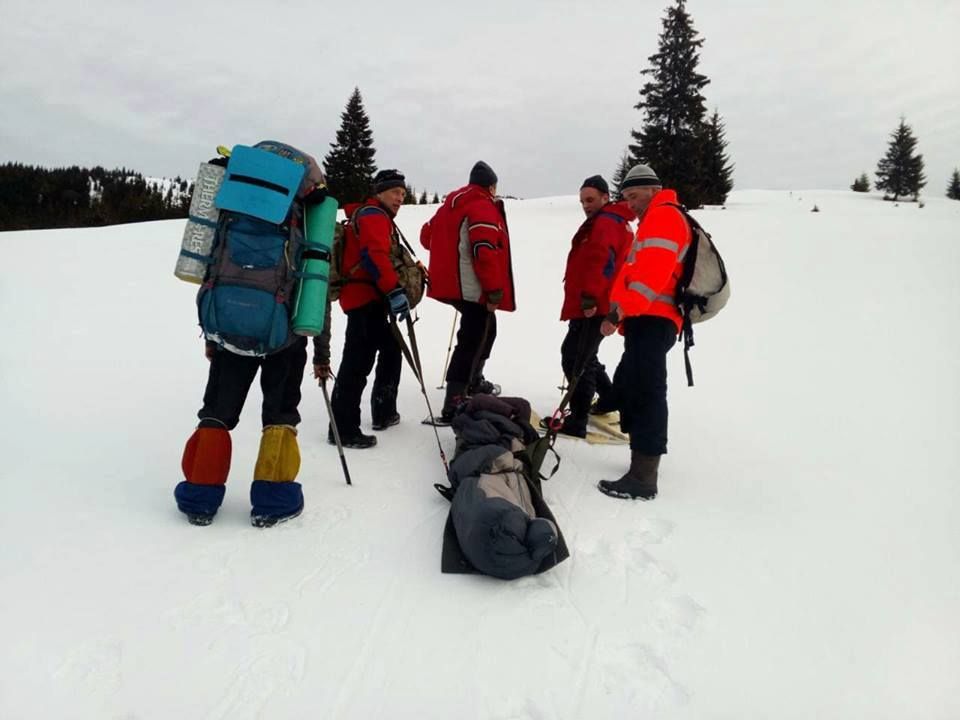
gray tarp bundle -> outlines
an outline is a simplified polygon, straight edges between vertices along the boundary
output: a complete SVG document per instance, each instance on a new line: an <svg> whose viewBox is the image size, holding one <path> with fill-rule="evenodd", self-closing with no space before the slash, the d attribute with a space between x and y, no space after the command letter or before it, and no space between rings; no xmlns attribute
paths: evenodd
<svg viewBox="0 0 960 720"><path fill-rule="evenodd" d="M545 571L570 556L553 515L542 498L538 482L531 481L523 462L515 455L540 436L530 425L530 405L522 398L497 398L486 395L476 395L461 409L452 424L457 437L456 453L451 463L448 477L454 493L444 535L442 571L446 573L482 573L505 579L512 579Z"/></svg>

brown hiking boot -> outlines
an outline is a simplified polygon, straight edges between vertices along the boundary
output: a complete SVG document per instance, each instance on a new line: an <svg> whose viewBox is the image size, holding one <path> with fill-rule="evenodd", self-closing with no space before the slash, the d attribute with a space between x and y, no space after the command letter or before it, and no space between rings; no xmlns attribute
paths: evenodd
<svg viewBox="0 0 960 720"><path fill-rule="evenodd" d="M603 493L617 498L651 500L657 496L657 489L658 469L661 455L650 456L644 455L637 451L631 451L631 462L629 470L617 481L601 480L598 484L598 489Z"/></svg>

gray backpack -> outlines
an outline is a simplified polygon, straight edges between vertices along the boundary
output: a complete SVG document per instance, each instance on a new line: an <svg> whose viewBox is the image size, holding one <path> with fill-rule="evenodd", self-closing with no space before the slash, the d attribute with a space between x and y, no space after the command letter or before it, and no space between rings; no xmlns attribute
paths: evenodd
<svg viewBox="0 0 960 720"><path fill-rule="evenodd" d="M689 357L689 349L694 346L693 324L711 319L725 307L730 295L729 280L724 262L710 235L689 213L685 207L671 203L685 218L691 230L691 241L682 259L683 272L677 284L675 300L682 317L681 335L684 341L684 355L688 386L693 386L692 368Z"/></svg>

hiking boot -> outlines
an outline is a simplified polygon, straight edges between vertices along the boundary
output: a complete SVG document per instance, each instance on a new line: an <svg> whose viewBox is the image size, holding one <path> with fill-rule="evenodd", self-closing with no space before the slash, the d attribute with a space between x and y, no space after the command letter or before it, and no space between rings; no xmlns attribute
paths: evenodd
<svg viewBox="0 0 960 720"><path fill-rule="evenodd" d="M447 424L451 422L455 414L457 408L464 399L466 384L462 382L448 381L447 383L444 403L440 415L440 421Z"/></svg>
<svg viewBox="0 0 960 720"><path fill-rule="evenodd" d="M303 506L290 513L281 515L251 515L251 523L254 527L263 528L269 528L297 517L302 513Z"/></svg>
<svg viewBox="0 0 960 720"><path fill-rule="evenodd" d="M346 435L342 433L340 437L342 447L346 448L361 449L371 448L377 444L377 438L372 435L366 435L358 430L355 434ZM337 444L331 429L328 432L328 443L332 445Z"/></svg>
<svg viewBox="0 0 960 720"><path fill-rule="evenodd" d="M480 376L476 382L472 385L468 391L468 395L481 394L486 394L496 396L500 395L501 391L501 387L499 384L493 383Z"/></svg>
<svg viewBox="0 0 960 720"><path fill-rule="evenodd" d="M372 429L375 431L381 431L395 425L399 424L401 418L397 412L385 419L377 419L372 422Z"/></svg>
<svg viewBox="0 0 960 720"><path fill-rule="evenodd" d="M397 409L397 387L392 385L379 385L375 384L371 396L371 417L373 421L372 426L374 430L382 430L398 423L400 419Z"/></svg>
<svg viewBox="0 0 960 720"><path fill-rule="evenodd" d="M612 398L598 398L596 402L594 402L590 409L590 415L605 415L618 410L615 400Z"/></svg>
<svg viewBox="0 0 960 720"><path fill-rule="evenodd" d="M190 524L198 526L207 526L211 524L215 516L214 514L185 513L188 521Z"/></svg>
<svg viewBox="0 0 960 720"><path fill-rule="evenodd" d="M650 456L644 455L634 449L631 453L631 460L630 469L617 481L601 480L598 484L598 490L610 496L625 499L653 500L657 495L657 489L658 469L661 455Z"/></svg>
<svg viewBox="0 0 960 720"><path fill-rule="evenodd" d="M586 438L587 432L586 423L581 423L571 419L571 416L564 419L563 423L557 432L560 434L582 439Z"/></svg>

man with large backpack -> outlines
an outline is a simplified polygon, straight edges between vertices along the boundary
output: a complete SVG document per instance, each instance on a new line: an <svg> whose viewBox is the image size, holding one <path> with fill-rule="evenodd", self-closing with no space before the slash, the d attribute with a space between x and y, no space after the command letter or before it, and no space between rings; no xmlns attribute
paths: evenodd
<svg viewBox="0 0 960 720"><path fill-rule="evenodd" d="M488 164L480 160L472 168L467 185L448 194L444 202L421 232L421 244L430 251L428 296L455 307L461 313L456 345L446 373L446 395L440 419L440 423L449 423L461 398L476 392L494 394L500 390L482 376L484 365L490 355L496 336L496 311L515 311L513 279L509 237L503 205L496 197L498 177Z"/></svg>
<svg viewBox="0 0 960 720"><path fill-rule="evenodd" d="M342 252L340 304L347 317L344 348L331 399L332 410L343 447L364 449L376 446L377 436L363 434L360 429L360 401L368 376L377 362L371 398L373 430L384 430L400 422L396 401L402 366L401 349L390 328L390 317L404 321L411 310L393 263L393 246L399 242L399 234L394 219L406 195L405 177L395 169L379 171L374 179L374 196L361 205L346 206L345 210L349 220L344 229ZM328 440L332 445L335 441L332 426L328 431Z"/></svg>
<svg viewBox="0 0 960 720"><path fill-rule="evenodd" d="M662 188L661 182L651 167L640 164L630 169L621 185L622 197L639 218L636 235L610 292L611 309L600 328L604 336L612 334L618 327L625 340L625 350L614 377L614 384L619 399L622 430L630 435L631 459L629 470L617 481L600 480L598 487L604 494L620 498L651 500L656 497L660 457L667 452L667 382L666 355L676 341L683 323L676 301L677 284L683 274L683 258L691 242L691 229L679 208L676 191Z"/></svg>
<svg viewBox="0 0 960 720"><path fill-rule="evenodd" d="M187 442L181 459L185 480L174 489L178 507L193 525L210 525L222 502L232 454L231 431L236 427L252 382L259 371L263 397L262 416L263 430L250 493L252 524L264 528L300 515L304 503L301 485L295 481L300 465L297 431L301 383L306 359L306 338L292 332L291 312L304 243L303 222L305 207L325 201L327 194L322 173L312 157L283 143L265 141L253 147L236 146L228 161L219 157L210 164L226 166L225 179L216 203L219 210L211 256L202 259L207 265L197 299L209 370L198 426Z"/></svg>
<svg viewBox="0 0 960 720"><path fill-rule="evenodd" d="M568 382L576 382L569 404L570 413L565 417L559 433L582 438L586 437L587 422L595 392L599 393L597 412L609 412L616 409L613 387L603 365L597 360L601 323L610 310L609 294L615 276L624 258L631 239L629 222L635 219L634 213L623 203L611 203L607 183L599 174L586 179L579 190L580 202L586 218L573 237L564 275L564 299L560 319L569 321L567 334L561 346L561 364Z"/></svg>

